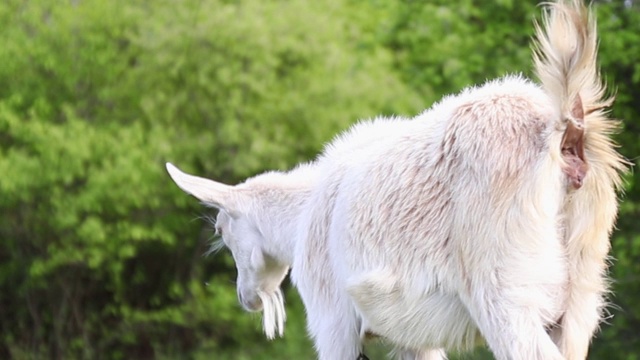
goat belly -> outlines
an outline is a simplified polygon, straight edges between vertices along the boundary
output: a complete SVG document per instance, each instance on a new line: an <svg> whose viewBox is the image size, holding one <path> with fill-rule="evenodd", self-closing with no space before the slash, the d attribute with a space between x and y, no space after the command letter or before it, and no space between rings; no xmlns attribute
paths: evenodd
<svg viewBox="0 0 640 360"><path fill-rule="evenodd" d="M388 272L372 272L350 280L347 290L361 316L364 332L372 333L404 348L425 348L472 349L479 339L479 334L468 312L458 297L454 294L447 294L437 291L419 296L406 292L401 280Z"/></svg>

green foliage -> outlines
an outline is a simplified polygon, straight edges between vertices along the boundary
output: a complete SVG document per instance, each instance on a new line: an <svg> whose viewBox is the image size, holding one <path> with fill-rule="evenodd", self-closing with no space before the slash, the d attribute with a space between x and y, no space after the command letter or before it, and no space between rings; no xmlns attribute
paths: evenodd
<svg viewBox="0 0 640 360"><path fill-rule="evenodd" d="M192 172L233 183L267 169L284 169L312 158L326 141L358 119L384 114L414 115L444 95L508 72L530 72L529 38L538 9L532 3L503 0L490 3L468 0L453 4L445 1L341 1L327 2L242 0L159 1L87 0L65 2L8 0L0 3L0 152L0 329L0 358L84 358L93 359L158 358L163 359L186 358L252 359L259 358L313 358L313 349L305 334L303 308L294 290L287 291L289 319L285 338L267 343L260 333L259 318L242 312L236 301L233 262L227 252L203 258L211 234L205 221L195 219L203 213L198 203L177 190L164 171L164 161L172 161ZM640 263L639 192L634 175L628 177L627 192L613 246L616 314L594 345L593 356L629 359L640 356L636 335L640 329ZM624 120L625 131L619 138L624 154L632 160L638 155L640 67L640 15L638 9L604 1L599 7L603 74L619 90L614 115ZM371 349L371 354L381 356L385 348Z"/></svg>
<svg viewBox="0 0 640 360"><path fill-rule="evenodd" d="M530 37L533 33L532 21L538 10L533 3L524 1L497 1L493 2L466 0L461 2L452 2L444 0L425 2L405 0L399 10L394 24L387 33L385 42L395 55L395 66L406 81L419 91L430 102L437 101L445 94L459 91L463 88L509 73L527 72L531 67L531 55L529 49Z"/></svg>

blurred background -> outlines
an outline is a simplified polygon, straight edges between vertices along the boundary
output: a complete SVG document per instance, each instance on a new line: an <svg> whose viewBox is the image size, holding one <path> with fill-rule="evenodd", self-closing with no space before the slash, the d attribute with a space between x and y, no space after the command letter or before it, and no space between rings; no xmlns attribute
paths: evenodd
<svg viewBox="0 0 640 360"><path fill-rule="evenodd" d="M267 342L261 333L260 316L244 313L236 301L234 265L228 251L204 257L213 233L203 216L213 213L179 190L165 173L164 163L169 160L187 171L233 184L267 169L286 169L314 157L328 140L354 122L380 114L414 116L444 95L507 73L532 74L530 39L540 9L534 1L498 0L419 1L339 0L313 2L298 0L2 0L0 8L0 359L313 359L315 354L304 330L304 310L294 289L287 283L288 320L285 338ZM633 171L627 178L617 230L612 239L610 315L592 347L590 359L640 359L640 180ZM640 146L640 6L637 1L596 1L601 40L600 59L603 75L617 99L612 115L623 120L624 130L617 137L622 154L637 162ZM381 359L384 349L372 348L369 355ZM462 358L491 358L480 353Z"/></svg>

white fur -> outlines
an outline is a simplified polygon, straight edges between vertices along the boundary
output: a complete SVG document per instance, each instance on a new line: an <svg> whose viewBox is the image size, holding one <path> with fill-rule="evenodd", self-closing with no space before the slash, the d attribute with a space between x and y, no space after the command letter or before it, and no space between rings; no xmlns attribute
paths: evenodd
<svg viewBox="0 0 640 360"><path fill-rule="evenodd" d="M267 292L259 291L258 295L263 305L263 327L267 338L272 339L276 336L276 331L279 336L283 336L284 332L284 324L286 320L286 313L284 307L284 302L281 290L279 288L274 292Z"/></svg>
<svg viewBox="0 0 640 360"><path fill-rule="evenodd" d="M535 65L543 86L517 76L509 76L446 98L414 119L380 119L359 123L330 143L317 160L286 173L268 172L233 187L184 174L169 164L167 168L179 187L220 210L216 225L238 266L238 293L241 304L249 311L264 309L264 329L269 338L282 333L285 316L279 285L289 269L306 307L309 331L321 360L356 359L368 334L380 337L395 345L402 359L445 359L444 350L468 350L484 340L497 359L585 359L590 340L601 318L609 237L617 211L616 188L625 165L608 138L615 125L600 109L607 104L595 65L595 26L581 2L551 4L538 37ZM563 170L562 140L576 95L581 97L584 109L585 155L589 169L581 189L571 188Z"/></svg>

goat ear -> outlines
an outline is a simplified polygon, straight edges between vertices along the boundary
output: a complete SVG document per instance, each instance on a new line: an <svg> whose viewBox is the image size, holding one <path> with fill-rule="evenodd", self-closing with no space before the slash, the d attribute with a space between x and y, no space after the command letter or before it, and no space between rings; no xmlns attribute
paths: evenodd
<svg viewBox="0 0 640 360"><path fill-rule="evenodd" d="M237 197L232 186L227 185L204 178L186 174L170 163L166 163L166 168L169 174L176 184L185 192L192 195L200 200L207 205L215 207L224 210L232 215L237 212Z"/></svg>

